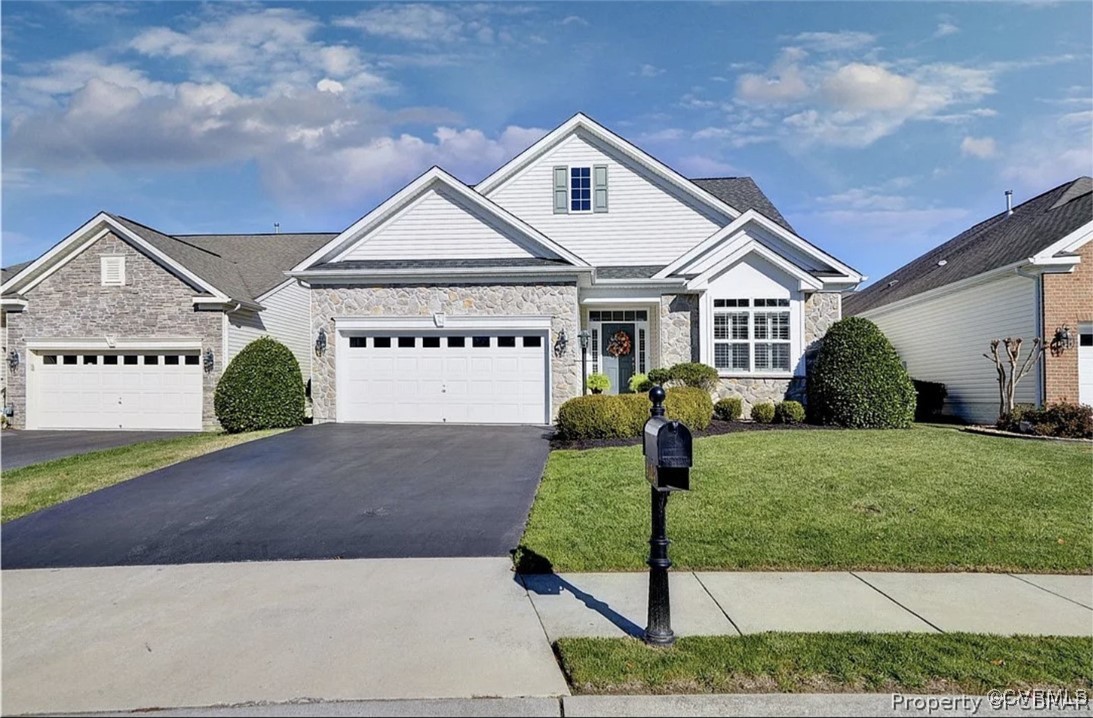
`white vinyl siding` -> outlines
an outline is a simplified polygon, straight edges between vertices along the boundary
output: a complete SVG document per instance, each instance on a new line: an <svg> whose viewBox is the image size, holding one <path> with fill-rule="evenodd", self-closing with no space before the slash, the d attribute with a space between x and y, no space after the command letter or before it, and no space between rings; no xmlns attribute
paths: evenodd
<svg viewBox="0 0 1093 718"><path fill-rule="evenodd" d="M302 375L305 381L310 375L312 352L314 339L311 335L309 290L292 281L261 300L264 310L259 313L247 312L234 312L228 315L227 347L229 361L249 343L262 336L271 336L289 347L300 363Z"/></svg>
<svg viewBox="0 0 1093 718"><path fill-rule="evenodd" d="M998 388L994 365L982 355L989 352L989 343L994 338L1020 337L1025 340L1025 355L1037 333L1037 303L1038 281L1011 275L959 291L919 301L893 309L882 308L862 315L876 323L896 349L913 378L944 383L949 391L945 411L969 421L989 423L998 417ZM1017 387L1017 403L1034 403L1038 402L1041 371L1038 366Z"/></svg>
<svg viewBox="0 0 1093 718"><path fill-rule="evenodd" d="M475 208L471 208L448 190L434 188L425 193L340 256L340 260L519 258L537 255L516 241L516 231L502 225Z"/></svg>
<svg viewBox="0 0 1093 718"><path fill-rule="evenodd" d="M631 265L668 263L731 220L705 208L632 162L600 148L580 132L562 142L489 194L489 198L594 265ZM604 167L605 193L608 178L610 185L609 211L587 212L572 214L555 213L553 194L555 168L562 167Z"/></svg>

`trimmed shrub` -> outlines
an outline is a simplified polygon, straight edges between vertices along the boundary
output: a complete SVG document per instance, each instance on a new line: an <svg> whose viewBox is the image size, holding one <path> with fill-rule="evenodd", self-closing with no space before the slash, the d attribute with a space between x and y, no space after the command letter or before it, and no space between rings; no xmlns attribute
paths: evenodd
<svg viewBox="0 0 1093 718"><path fill-rule="evenodd" d="M646 374L638 373L630 377L628 385L631 392L638 393L643 393L647 392L653 387L653 383L651 382Z"/></svg>
<svg viewBox="0 0 1093 718"><path fill-rule="evenodd" d="M721 399L714 404L714 417L723 421L738 421L742 415L742 401L740 397L729 397Z"/></svg>
<svg viewBox="0 0 1093 718"><path fill-rule="evenodd" d="M556 426L558 437L564 439L602 439L640 437L645 423L650 417L651 402L644 393L617 395L591 395L573 398L563 403L559 410ZM705 392L693 388L675 387L667 391L665 404L667 418L681 421L694 431L708 428L713 411L712 402Z"/></svg>
<svg viewBox="0 0 1093 718"><path fill-rule="evenodd" d="M1017 404L1013 411L999 419L996 425L999 429L1019 433L1029 433L1041 436L1048 436L1064 438L1093 438L1093 407L1065 402L1060 402L1040 409L1030 404Z"/></svg>
<svg viewBox="0 0 1093 718"><path fill-rule="evenodd" d="M792 400L786 400L776 404L774 408L774 421L778 423L787 424L799 424L803 422L805 418L805 411L804 407L800 402Z"/></svg>
<svg viewBox="0 0 1093 718"><path fill-rule="evenodd" d="M751 419L756 422L766 424L770 423L774 420L775 414L775 407L773 403L767 402L763 402L753 406L750 413Z"/></svg>
<svg viewBox="0 0 1093 718"><path fill-rule="evenodd" d="M692 387L673 387L668 389L665 404L667 418L680 421L686 425L692 430L703 430L709 427L713 414L713 403L708 392L703 389Z"/></svg>
<svg viewBox="0 0 1093 718"><path fill-rule="evenodd" d="M245 346L230 362L219 380L215 391L214 406L217 418L224 430L230 433L276 428L294 427L303 423L305 415L305 388L297 358L285 345L270 337L262 337Z"/></svg>
<svg viewBox="0 0 1093 718"><path fill-rule="evenodd" d="M808 376L808 410L816 423L856 428L908 428L915 416L915 389L894 348L874 323L861 317L850 317L835 323L826 334Z"/></svg>
<svg viewBox="0 0 1093 718"><path fill-rule="evenodd" d="M717 370L713 367L705 364L688 362L674 365L670 370L670 379L677 385L702 389L707 392L713 391L717 386L719 379Z"/></svg>
<svg viewBox="0 0 1093 718"><path fill-rule="evenodd" d="M947 389L944 383L912 379L916 394L915 421L925 422L934 420L942 414L944 402L947 397Z"/></svg>
<svg viewBox="0 0 1093 718"><path fill-rule="evenodd" d="M595 393L600 393L609 390L611 386L610 379L606 374L600 373L590 373L587 378L587 386L589 390Z"/></svg>
<svg viewBox="0 0 1093 718"><path fill-rule="evenodd" d="M671 371L667 368L658 368L649 371L647 377L652 384L664 387L671 381Z"/></svg>

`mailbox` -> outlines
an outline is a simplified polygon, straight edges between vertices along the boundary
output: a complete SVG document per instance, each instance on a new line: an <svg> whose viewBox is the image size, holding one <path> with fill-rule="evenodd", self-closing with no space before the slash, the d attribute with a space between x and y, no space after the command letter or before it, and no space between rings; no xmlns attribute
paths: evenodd
<svg viewBox="0 0 1093 718"><path fill-rule="evenodd" d="M665 394L661 387L654 387L650 392L650 397L653 402L652 417L644 424L643 447L646 465L646 478L655 489L662 491L689 490L689 474L693 461L692 436L689 429L680 422L667 420L664 416L663 402Z"/></svg>

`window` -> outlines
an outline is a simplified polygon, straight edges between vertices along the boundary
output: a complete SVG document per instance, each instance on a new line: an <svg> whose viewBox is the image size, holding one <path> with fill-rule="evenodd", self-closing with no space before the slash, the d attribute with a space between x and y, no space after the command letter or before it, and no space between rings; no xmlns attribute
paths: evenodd
<svg viewBox="0 0 1093 718"><path fill-rule="evenodd" d="M648 312L644 310L619 310L613 311L593 310L589 312L589 322L612 322L610 321L622 322L636 321L643 322L648 321Z"/></svg>
<svg viewBox="0 0 1093 718"><path fill-rule="evenodd" d="M591 167L570 167L570 212L583 212L592 211Z"/></svg>
<svg viewBox="0 0 1093 718"><path fill-rule="evenodd" d="M102 286L121 286L125 284L125 256L104 256L100 258L101 278L101 282Z"/></svg>
<svg viewBox="0 0 1093 718"><path fill-rule="evenodd" d="M791 371L791 338L789 300L777 298L737 299L714 299L713 331L714 365L720 370L731 372L784 373Z"/></svg>
<svg viewBox="0 0 1093 718"><path fill-rule="evenodd" d="M122 362L126 365L136 365L138 362L138 356L134 355L125 355ZM191 363L188 357L187 363ZM197 363L196 361L192 363Z"/></svg>
<svg viewBox="0 0 1093 718"><path fill-rule="evenodd" d="M77 364L78 356L76 355L63 355L62 359L64 365L73 365Z"/></svg>
<svg viewBox="0 0 1093 718"><path fill-rule="evenodd" d="M415 337L398 337L398 341L397 343L399 348L410 348L415 347Z"/></svg>
<svg viewBox="0 0 1093 718"><path fill-rule="evenodd" d="M144 365L158 365L159 361L159 355L146 355L144 358Z"/></svg>
<svg viewBox="0 0 1093 718"><path fill-rule="evenodd" d="M103 360L103 365L118 365L118 355L104 355Z"/></svg>
<svg viewBox="0 0 1093 718"><path fill-rule="evenodd" d="M366 348L367 344L367 337L359 337L353 336L349 338L349 344L350 348Z"/></svg>
<svg viewBox="0 0 1093 718"><path fill-rule="evenodd" d="M189 354L185 356L185 365L195 365L199 364L200 359L198 354Z"/></svg>
<svg viewBox="0 0 1093 718"><path fill-rule="evenodd" d="M83 363L86 365L89 364L98 364L98 355L85 355Z"/></svg>
<svg viewBox="0 0 1093 718"><path fill-rule="evenodd" d="M164 365L179 365L179 357L176 355L169 355L164 357Z"/></svg>
<svg viewBox="0 0 1093 718"><path fill-rule="evenodd" d="M390 337L373 337L373 348L390 348L392 342Z"/></svg>
<svg viewBox="0 0 1093 718"><path fill-rule="evenodd" d="M440 348L440 337L434 336L428 336L422 338L422 346L426 348Z"/></svg>
<svg viewBox="0 0 1093 718"><path fill-rule="evenodd" d="M57 355L43 355L43 364L48 365L57 365Z"/></svg>
<svg viewBox="0 0 1093 718"><path fill-rule="evenodd" d="M472 338L472 346L476 348L488 348L490 345L490 336L476 336Z"/></svg>
<svg viewBox="0 0 1093 718"><path fill-rule="evenodd" d="M460 348L465 347L465 341L466 337L460 336L451 336L447 338L447 347L456 347Z"/></svg>
<svg viewBox="0 0 1093 718"><path fill-rule="evenodd" d="M499 336L497 339L497 343L498 347L516 347L516 336Z"/></svg>
<svg viewBox="0 0 1093 718"><path fill-rule="evenodd" d="M524 336L523 339L523 346L526 348L536 348L542 346L542 337L538 336Z"/></svg>

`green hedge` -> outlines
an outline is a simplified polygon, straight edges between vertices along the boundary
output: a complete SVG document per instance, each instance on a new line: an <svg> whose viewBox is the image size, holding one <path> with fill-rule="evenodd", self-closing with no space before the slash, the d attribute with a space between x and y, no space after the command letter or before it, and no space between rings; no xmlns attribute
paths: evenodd
<svg viewBox="0 0 1093 718"><path fill-rule="evenodd" d="M753 406L750 413L752 420L758 423L768 424L773 422L775 415L775 405L770 402L763 402Z"/></svg>
<svg viewBox="0 0 1093 718"><path fill-rule="evenodd" d="M711 392L716 388L719 381L718 373L715 368L704 364L692 362L677 363L669 368L660 368L651 370L647 375L652 384L664 387L675 386L696 388Z"/></svg>
<svg viewBox="0 0 1093 718"><path fill-rule="evenodd" d="M787 424L797 424L802 423L805 419L806 414L804 406L800 402L792 400L786 400L776 404L774 408L774 421L778 423Z"/></svg>
<svg viewBox="0 0 1093 718"><path fill-rule="evenodd" d="M916 401L915 389L894 348L874 323L864 318L850 317L835 323L824 336L818 355L810 369L808 381L808 409L813 422L854 428L908 428L913 421Z"/></svg>
<svg viewBox="0 0 1093 718"><path fill-rule="evenodd" d="M1013 432L1067 438L1093 438L1093 410L1090 406L1063 402L1058 402L1042 409L1030 404L1017 404L1011 413L1001 416L996 423L997 428Z"/></svg>
<svg viewBox="0 0 1093 718"><path fill-rule="evenodd" d="M649 419L651 404L646 394L623 394L619 395L589 395L568 400L559 409L556 427L559 438L568 439L600 439L639 437L645 423ZM701 430L709 427L714 405L708 394L701 390L687 387L668 388L665 404L667 418L681 421L693 430Z"/></svg>
<svg viewBox="0 0 1093 718"><path fill-rule="evenodd" d="M716 402L714 406L714 416L718 419L724 421L738 421L742 415L742 401L740 397L727 397Z"/></svg>
<svg viewBox="0 0 1093 718"><path fill-rule="evenodd" d="M217 418L224 430L230 433L297 426L303 423L305 414L305 388L297 359L285 345L269 337L262 337L250 343L233 358L219 379L214 396L214 406Z"/></svg>

